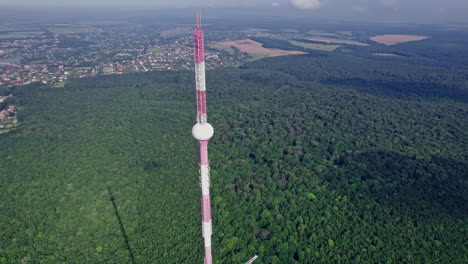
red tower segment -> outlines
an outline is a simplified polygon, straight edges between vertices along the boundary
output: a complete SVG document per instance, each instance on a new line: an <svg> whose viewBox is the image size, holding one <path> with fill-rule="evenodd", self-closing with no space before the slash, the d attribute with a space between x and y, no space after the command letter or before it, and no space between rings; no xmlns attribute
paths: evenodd
<svg viewBox="0 0 468 264"><path fill-rule="evenodd" d="M194 38L195 57L194 55L195 62L197 64L203 62L204 62L204 44L203 31L201 28L197 28L193 30Z"/></svg>

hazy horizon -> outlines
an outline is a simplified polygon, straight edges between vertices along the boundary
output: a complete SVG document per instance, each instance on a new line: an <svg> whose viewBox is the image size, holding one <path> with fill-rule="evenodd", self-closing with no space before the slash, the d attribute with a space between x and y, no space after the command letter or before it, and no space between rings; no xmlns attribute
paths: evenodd
<svg viewBox="0 0 468 264"><path fill-rule="evenodd" d="M271 14L281 17L308 17L317 19L338 20L347 20L385 22L424 23L468 23L468 19L465 15L465 10L468 10L468 1L452 0L443 2L431 0L427 1L417 0L409 2L398 0L380 0L376 1L364 0L351 1L335 0L267 0L250 1L242 0L237 1L213 0L206 1L196 0L175 0L168 2L141 0L128 1L124 0L103 0L99 1L83 0L78 2L68 3L56 0L43 0L40 4L32 0L18 0L14 2L10 1L0 0L0 8L21 11L29 11L33 8L37 12L66 10L78 12L92 9L96 12L115 12L156 11L164 9L192 9L201 8L206 10L208 14L215 14L216 10L231 9L239 9L231 12L239 16L248 13Z"/></svg>

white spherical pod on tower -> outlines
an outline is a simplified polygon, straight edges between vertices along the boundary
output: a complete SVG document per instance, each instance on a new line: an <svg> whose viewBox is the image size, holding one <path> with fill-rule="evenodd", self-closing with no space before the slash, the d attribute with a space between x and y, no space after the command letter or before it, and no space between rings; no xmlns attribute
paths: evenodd
<svg viewBox="0 0 468 264"><path fill-rule="evenodd" d="M192 129L192 134L195 139L199 141L203 140L207 140L211 139L214 133L214 130L212 126L208 123L200 124L198 123L194 125Z"/></svg>

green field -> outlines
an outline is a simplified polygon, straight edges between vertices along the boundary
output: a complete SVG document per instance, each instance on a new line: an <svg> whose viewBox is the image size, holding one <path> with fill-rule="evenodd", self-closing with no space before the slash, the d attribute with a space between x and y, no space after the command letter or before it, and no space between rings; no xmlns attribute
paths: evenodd
<svg viewBox="0 0 468 264"><path fill-rule="evenodd" d="M398 54L388 53L374 53L373 55L377 56L390 57L402 57L404 56L396 55Z"/></svg>
<svg viewBox="0 0 468 264"><path fill-rule="evenodd" d="M42 34L42 32L40 31L34 31L24 32L20 31L22 32L10 32L6 34L1 34L0 32L0 39L16 39L32 37Z"/></svg>
<svg viewBox="0 0 468 264"><path fill-rule="evenodd" d="M306 33L313 35L322 35L333 36L337 35L336 33L332 33L321 30L310 30Z"/></svg>
<svg viewBox="0 0 468 264"><path fill-rule="evenodd" d="M267 54L261 54L247 53L250 57L246 60L249 61L253 61L269 57L271 57Z"/></svg>
<svg viewBox="0 0 468 264"><path fill-rule="evenodd" d="M212 43L208 44L208 47L216 49L223 50L227 52L232 55L235 53L234 49L230 46L225 45L218 43Z"/></svg>
<svg viewBox="0 0 468 264"><path fill-rule="evenodd" d="M341 45L334 45L318 44L310 43L295 41L288 41L293 45L303 47L309 49L319 50L324 51L333 51L337 49Z"/></svg>

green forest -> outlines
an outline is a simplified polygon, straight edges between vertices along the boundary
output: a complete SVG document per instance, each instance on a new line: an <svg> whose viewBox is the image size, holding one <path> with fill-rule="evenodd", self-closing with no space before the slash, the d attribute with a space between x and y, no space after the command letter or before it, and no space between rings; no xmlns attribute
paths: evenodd
<svg viewBox="0 0 468 264"><path fill-rule="evenodd" d="M466 70L434 66L430 63L418 65L400 60L357 55L318 52L309 54L270 58L247 63L240 67L207 72L209 120L216 132L210 143L211 183L213 214L213 254L216 263L243 263L256 254L260 257L254 263L467 263L467 191L468 74ZM198 146L190 133L195 120L194 72L149 72L120 75L99 76L70 81L61 89L38 84L17 87L14 92L20 126L0 137L0 263L203 263L203 244L201 233Z"/></svg>

